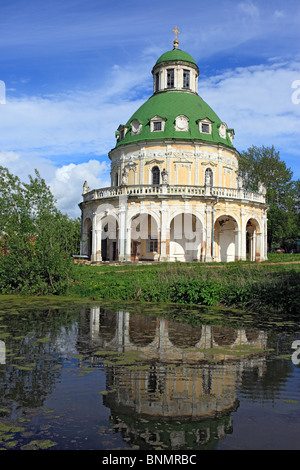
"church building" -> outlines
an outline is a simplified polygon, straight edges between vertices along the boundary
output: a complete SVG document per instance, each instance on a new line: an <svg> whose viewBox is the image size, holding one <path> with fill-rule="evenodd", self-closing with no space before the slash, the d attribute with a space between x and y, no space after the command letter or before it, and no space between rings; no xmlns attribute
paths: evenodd
<svg viewBox="0 0 300 470"><path fill-rule="evenodd" d="M111 161L111 187L90 189L86 181L83 188L83 201L79 204L82 214L81 255L87 256L92 262L111 261L131 262L138 261L196 261L209 262L213 261L228 262L241 260L262 261L267 259L267 206L265 200L265 188L261 185L256 192L245 190L238 170L239 154L233 145L234 130L222 121L198 93L199 68L190 54L179 49L176 27L173 49L161 55L152 68L153 82L153 94L124 124L120 124L116 132L116 145L108 154Z"/></svg>

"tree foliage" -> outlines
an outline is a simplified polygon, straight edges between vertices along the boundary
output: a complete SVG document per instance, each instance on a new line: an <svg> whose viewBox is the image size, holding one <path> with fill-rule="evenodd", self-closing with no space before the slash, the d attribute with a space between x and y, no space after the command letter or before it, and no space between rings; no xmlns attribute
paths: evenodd
<svg viewBox="0 0 300 470"><path fill-rule="evenodd" d="M295 239L300 235L299 212L299 182L292 179L293 173L280 158L279 152L275 150L274 146L270 147L259 147L253 146L246 151L241 152L241 157L239 163L239 169L244 181L244 186L249 190L257 191L259 182L262 182L266 188L266 201L269 206L268 215L268 243L269 249L279 246L289 249L294 245Z"/></svg>
<svg viewBox="0 0 300 470"><path fill-rule="evenodd" d="M79 251L80 231L80 219L71 219L66 215L62 214L56 207L56 202L49 188L36 169L35 176L29 176L29 183L22 183L19 178L11 174L7 168L0 167L0 290L1 294L14 292L44 294L58 294L66 291L71 271L73 266L72 255Z"/></svg>

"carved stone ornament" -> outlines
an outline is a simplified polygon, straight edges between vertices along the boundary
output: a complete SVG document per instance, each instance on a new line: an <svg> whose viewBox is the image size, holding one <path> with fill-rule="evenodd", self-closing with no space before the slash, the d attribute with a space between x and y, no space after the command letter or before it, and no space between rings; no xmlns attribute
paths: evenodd
<svg viewBox="0 0 300 470"><path fill-rule="evenodd" d="M127 184L128 178L128 169L129 168L125 167L122 172L122 184L125 185Z"/></svg>
<svg viewBox="0 0 300 470"><path fill-rule="evenodd" d="M181 116L176 117L175 124L175 130L178 131L188 131L189 129L189 121L187 117L183 115L179 115Z"/></svg>
<svg viewBox="0 0 300 470"><path fill-rule="evenodd" d="M222 123L219 128L219 134L221 138L226 139L226 131L227 127L225 123Z"/></svg>
<svg viewBox="0 0 300 470"><path fill-rule="evenodd" d="M162 173L161 171L162 182L163 184L167 184L168 182L168 171L167 173L166 169L163 169Z"/></svg>
<svg viewBox="0 0 300 470"><path fill-rule="evenodd" d="M141 133L141 130L142 126L139 122L138 120L134 119L131 124L131 135L137 135Z"/></svg>
<svg viewBox="0 0 300 470"><path fill-rule="evenodd" d="M261 194L265 196L266 194L266 189L265 185L261 182L259 180L258 187L258 192Z"/></svg>
<svg viewBox="0 0 300 470"><path fill-rule="evenodd" d="M83 187L83 194L85 194L90 191L90 187L88 185L87 181L85 181Z"/></svg>
<svg viewBox="0 0 300 470"><path fill-rule="evenodd" d="M243 177L240 175L238 175L237 178L237 183L238 189L242 189L243 187Z"/></svg>

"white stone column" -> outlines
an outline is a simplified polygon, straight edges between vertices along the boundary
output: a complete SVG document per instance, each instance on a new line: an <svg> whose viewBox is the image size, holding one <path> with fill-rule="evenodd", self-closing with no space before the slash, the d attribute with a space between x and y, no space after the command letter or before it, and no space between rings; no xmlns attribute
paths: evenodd
<svg viewBox="0 0 300 470"><path fill-rule="evenodd" d="M126 226L126 235L125 254L125 260L127 261L131 261L131 222L128 218L128 216L127 215Z"/></svg>
<svg viewBox="0 0 300 470"><path fill-rule="evenodd" d="M262 261L263 259L263 238L262 233L256 233L256 244L255 257L255 261Z"/></svg>
<svg viewBox="0 0 300 470"><path fill-rule="evenodd" d="M243 213L241 211L241 218L240 216L241 224L241 232L240 237L241 241L240 252L240 259L244 261L246 261L246 228L245 217Z"/></svg>
<svg viewBox="0 0 300 470"><path fill-rule="evenodd" d="M240 260L241 258L241 231L237 229L234 231L235 247L235 261Z"/></svg>
<svg viewBox="0 0 300 470"><path fill-rule="evenodd" d="M95 212L93 213L92 228L92 248L91 261L95 262L102 261L101 250L101 241L102 227L102 223L100 220L97 225L97 213Z"/></svg>
<svg viewBox="0 0 300 470"><path fill-rule="evenodd" d="M167 239L167 227L166 223L167 215L166 201L162 201L161 204L161 208L160 229L160 261L166 261L167 257L167 251L166 247Z"/></svg>
<svg viewBox="0 0 300 470"><path fill-rule="evenodd" d="M256 230L254 230L251 239L252 237L252 244L251 242L252 247L251 254L251 261L255 261L256 259Z"/></svg>
<svg viewBox="0 0 300 470"><path fill-rule="evenodd" d="M205 257L205 261L208 262L212 261L212 252L211 248L212 238L212 209L211 205L207 204L206 205L206 240Z"/></svg>
<svg viewBox="0 0 300 470"><path fill-rule="evenodd" d="M268 249L267 242L267 210L265 211L264 220L264 259L267 260L267 247Z"/></svg>
<svg viewBox="0 0 300 470"><path fill-rule="evenodd" d="M122 194L119 198L119 261L125 261L125 252L126 236L126 232L127 206L127 196L126 194Z"/></svg>
<svg viewBox="0 0 300 470"><path fill-rule="evenodd" d="M100 307L92 307L90 311L90 331L91 339L94 341L98 339L99 338L100 324Z"/></svg>

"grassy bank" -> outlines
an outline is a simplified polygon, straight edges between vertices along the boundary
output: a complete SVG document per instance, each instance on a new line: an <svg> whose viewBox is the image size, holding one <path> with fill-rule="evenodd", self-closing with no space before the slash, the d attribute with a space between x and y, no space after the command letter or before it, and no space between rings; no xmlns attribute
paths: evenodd
<svg viewBox="0 0 300 470"><path fill-rule="evenodd" d="M218 264L190 263L167 263L151 265L76 265L74 270L72 282L68 294L76 297L96 299L147 302L157 302L187 304L206 305L212 306L219 305L242 308L251 311L300 313L300 263L300 255L285 255L275 254L270 256L268 263L252 263L242 262Z"/></svg>

